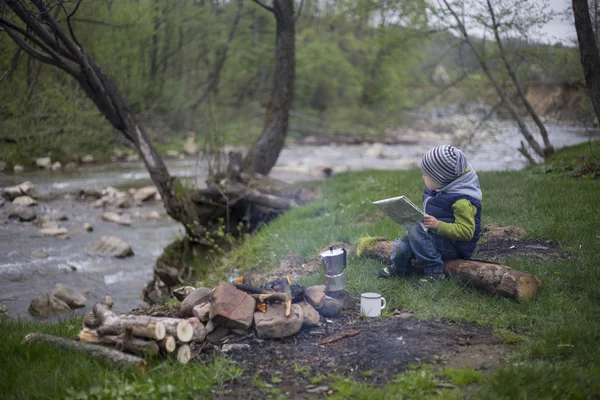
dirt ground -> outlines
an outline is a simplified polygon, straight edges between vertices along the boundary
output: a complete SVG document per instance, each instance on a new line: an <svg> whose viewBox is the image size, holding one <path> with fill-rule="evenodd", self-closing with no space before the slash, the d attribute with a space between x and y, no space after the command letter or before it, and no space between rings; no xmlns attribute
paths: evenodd
<svg viewBox="0 0 600 400"><path fill-rule="evenodd" d="M296 336L279 340L261 340L251 335L230 340L228 344L246 344L245 348L231 350L226 353L229 358L245 366L246 370L242 377L216 393L220 399L238 398L255 399L265 398L265 392L256 386L257 379L265 383L268 389L276 388L287 398L310 398L323 395L330 390L325 377L330 374L338 374L375 385L383 385L400 372L405 370L412 364L430 362L443 367L465 368L469 366L479 370L485 370L501 362L513 349L491 334L491 330L471 324L421 321L392 317L367 320L360 318L357 312L346 310L343 316L325 322L320 326L301 331ZM223 347L213 345L204 348L194 361L207 362ZM358 334L319 346L321 341L345 330L358 330ZM325 379L314 385L309 378L321 377Z"/></svg>

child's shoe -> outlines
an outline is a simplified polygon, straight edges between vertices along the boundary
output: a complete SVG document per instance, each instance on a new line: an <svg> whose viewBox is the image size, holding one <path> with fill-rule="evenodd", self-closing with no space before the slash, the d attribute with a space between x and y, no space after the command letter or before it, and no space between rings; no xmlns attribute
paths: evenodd
<svg viewBox="0 0 600 400"><path fill-rule="evenodd" d="M376 271L378 277L381 278L386 279L396 275L393 265L389 265L384 268L380 269Z"/></svg>

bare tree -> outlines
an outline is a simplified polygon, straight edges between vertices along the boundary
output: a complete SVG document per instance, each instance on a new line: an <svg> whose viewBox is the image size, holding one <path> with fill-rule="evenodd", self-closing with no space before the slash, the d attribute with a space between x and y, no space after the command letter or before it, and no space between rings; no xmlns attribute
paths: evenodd
<svg viewBox="0 0 600 400"><path fill-rule="evenodd" d="M261 0L253 1L273 14L276 20L275 68L273 88L271 98L268 104L263 131L248 153L244 161L246 170L267 175L275 164L283 147L289 124L289 114L293 99L295 75L295 28L294 5L293 0L274 0L270 6Z"/></svg>
<svg viewBox="0 0 600 400"><path fill-rule="evenodd" d="M590 17L588 4L586 0L572 0L575 24L578 40L581 61L588 90L598 121L600 121L600 58L594 33Z"/></svg>
<svg viewBox="0 0 600 400"><path fill-rule="evenodd" d="M453 17L457 25L458 30L464 38L488 79L493 86L505 107L518 126L520 131L530 148L540 157L545 158L554 151L554 150L548 141L545 149L541 146L532 134L529 128L526 124L508 95L505 91L496 77L495 77L484 56L478 49L474 42L468 33L462 18L446 0L442 0L446 9ZM523 143L519 150L531 163L533 159L528 153ZM510 68L510 73L515 73Z"/></svg>
<svg viewBox="0 0 600 400"><path fill-rule="evenodd" d="M0 0L0 28L25 52L38 61L57 67L72 76L109 122L136 148L160 193L170 216L184 225L190 237L202 243L207 233L220 224L223 219L227 221L226 231L235 232L240 222L244 223L245 231L252 231L270 216L295 204L294 199L277 195L275 189L271 188L266 192L233 179L222 185L209 180L207 189L195 190L185 188L176 177L171 176L165 164L155 149L122 93L86 51L77 38L71 24L71 19L81 5L83 0L78 0L71 10L67 10L63 2L46 3L40 0ZM66 15L68 35L50 13L52 7L58 7ZM23 26L5 19L3 13L8 7Z"/></svg>
<svg viewBox="0 0 600 400"><path fill-rule="evenodd" d="M548 133L544 124L541 120L531 104L528 100L526 95L513 68L507 59L505 50L500 36L499 29L501 22L497 20L493 7L490 0L487 0L487 5L492 21L492 29L500 54L503 63L507 71L517 90L518 96L537 126L544 142L544 156L548 156L554 153L555 151L549 140Z"/></svg>

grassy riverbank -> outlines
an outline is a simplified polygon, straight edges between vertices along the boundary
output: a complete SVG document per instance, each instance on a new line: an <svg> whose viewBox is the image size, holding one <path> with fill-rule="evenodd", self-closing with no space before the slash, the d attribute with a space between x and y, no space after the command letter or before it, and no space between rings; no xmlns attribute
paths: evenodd
<svg viewBox="0 0 600 400"><path fill-rule="evenodd" d="M401 308L412 310L417 318L459 322L472 322L493 327L498 336L515 345L515 353L497 369L480 374L468 370L439 372L427 367L401 374L386 386L375 389L364 383L335 376L312 378L330 386L336 398L444 398L453 397L494 398L588 398L600 396L600 353L599 330L600 297L597 284L600 280L600 235L597 228L600 224L600 181L588 173L579 157L591 157L588 144L560 151L551 163L522 171L479 173L483 191L484 223L524 226L528 238L558 241L566 258L547 261L523 258L508 258L504 264L540 276L544 289L536 301L520 303L470 289L455 280L444 281L416 289L410 280L379 281L373 274L381 263L354 257L349 259L347 278L349 289L355 294L364 291L379 291L387 298L389 310ZM171 362L151 361L148 377L138 377L106 368L82 356L63 353L45 346L26 347L20 342L27 332L38 331L71 337L79 330L80 320L68 320L52 325L5 320L0 325L0 393L9 398L114 398L182 398L196 395L207 396L241 374L244 368L221 357L209 365L194 363L184 367ZM320 196L315 202L288 212L242 244L229 257L230 265L267 271L292 251L308 258L330 241L345 241L354 244L363 236L397 237L402 234L398 226L378 212L370 203L376 199L403 194L418 202L422 188L419 170L393 172L365 172L342 174L319 184ZM322 275L316 274L305 279L305 284L322 283ZM600 143L592 146L593 153L600 157Z"/></svg>

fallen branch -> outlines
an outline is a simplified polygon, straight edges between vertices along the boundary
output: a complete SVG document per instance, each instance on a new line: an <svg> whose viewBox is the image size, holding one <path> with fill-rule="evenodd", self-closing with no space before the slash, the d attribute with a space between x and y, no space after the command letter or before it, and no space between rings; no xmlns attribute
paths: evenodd
<svg viewBox="0 0 600 400"><path fill-rule="evenodd" d="M347 329L345 330L340 332L329 336L323 340L316 344L319 346L332 343L339 340L349 337L355 336L359 334L360 332L359 330L353 329Z"/></svg>
<svg viewBox="0 0 600 400"><path fill-rule="evenodd" d="M135 367L139 374L145 374L147 371L147 365L144 359L120 352L120 351L102 346L79 342L67 339L46 334L36 333L29 333L24 340L25 344L36 343L44 343L51 344L65 350L83 352L93 358L109 364L122 368L128 368Z"/></svg>

